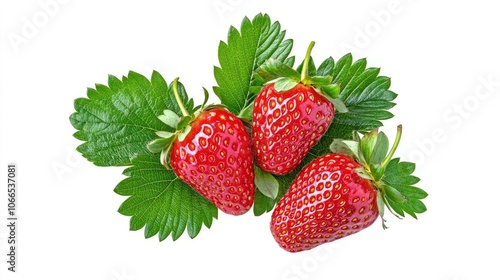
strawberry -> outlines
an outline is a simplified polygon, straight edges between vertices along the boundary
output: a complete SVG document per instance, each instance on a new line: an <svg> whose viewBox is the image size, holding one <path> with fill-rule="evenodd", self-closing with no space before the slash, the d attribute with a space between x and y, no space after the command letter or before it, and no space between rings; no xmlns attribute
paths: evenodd
<svg viewBox="0 0 500 280"><path fill-rule="evenodd" d="M314 145L319 141L333 121L335 108L345 111L345 107L339 99L339 85L332 83L333 77L329 76L320 76L308 77L307 72L310 55L314 42L309 47L302 68L302 74L275 59L268 60L261 68L259 75L265 80L272 79L262 89L254 101L252 116L252 143L257 165L263 170L276 175L285 175L296 168Z"/></svg>
<svg viewBox="0 0 500 280"><path fill-rule="evenodd" d="M168 168L172 168L173 172L183 181L192 187L226 214L239 215L246 213L253 204L255 194L253 156L250 144L250 137L244 125L240 119L224 108L216 106L210 106L203 108L193 116L189 116L178 100L185 119L178 117L171 111L167 111L159 118L171 126L179 129L176 133L164 132L156 133L162 138L152 141L148 147L153 151L162 150L161 161ZM176 90L176 81L174 81L174 93Z"/></svg>
<svg viewBox="0 0 500 280"><path fill-rule="evenodd" d="M334 106L330 101L320 94L312 87L301 84L297 84L291 89L280 93L275 89L274 84L267 84L256 98L253 112L252 133L252 139L255 152L257 165L267 172L279 175L287 174L296 168L312 147L316 144L332 122L334 115Z"/></svg>
<svg viewBox="0 0 500 280"><path fill-rule="evenodd" d="M255 187L252 154L250 143L250 138L242 122L226 109L216 108L201 113L191 125L191 130L181 142L178 138L173 144L171 152L170 165L179 178L189 184L224 212L235 215L239 215L248 211L253 203Z"/></svg>
<svg viewBox="0 0 500 280"><path fill-rule="evenodd" d="M320 244L335 240L357 232L371 225L377 218L379 213L376 202L376 192L370 181L359 176L356 171L361 165L345 154L328 154L317 158L301 170L287 192L282 198L276 207L272 215L271 230L276 240L283 249L294 252L310 249Z"/></svg>
<svg viewBox="0 0 500 280"><path fill-rule="evenodd" d="M406 162L401 162L397 159L391 159L399 142L401 131L400 125L395 144L387 156L388 144L387 138L384 134L373 131L358 141L336 142L332 147L337 150L340 144L343 151L351 154L335 152L321 156L313 160L300 171L288 190L278 203L272 214L271 221L271 232L278 244L287 251L296 252L311 249L322 244L336 240L356 233L372 225L379 216L383 216L385 206L395 214L403 216L405 212L416 218L416 213L422 213L426 210L425 206L420 200L428 196L424 191L413 186L419 179L411 175L414 169L414 165ZM382 227L386 228L384 219Z"/></svg>

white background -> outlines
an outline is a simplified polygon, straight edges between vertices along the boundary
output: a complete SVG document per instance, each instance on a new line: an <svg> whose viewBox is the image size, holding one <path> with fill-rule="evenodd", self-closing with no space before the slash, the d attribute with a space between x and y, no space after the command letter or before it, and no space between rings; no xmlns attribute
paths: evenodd
<svg viewBox="0 0 500 280"><path fill-rule="evenodd" d="M448 280L499 279L498 263L500 256L498 203L499 199L497 135L500 103L499 32L500 21L496 1L418 1L400 0L330 1L253 1L231 0L177 1L101 1L51 0L25 1L3 0L0 9L0 28L1 184L0 279L103 279L107 280L176 279L406 279ZM201 100L201 88L214 86L213 66L218 65L217 48L220 40L226 40L229 25L239 26L244 15L251 18L259 12L267 13L287 31L287 37L295 40L293 54L302 58L309 41L317 41L312 54L318 61L332 55L336 60L350 50L356 59L367 57L369 66L381 68L381 74L392 78L392 90L399 94L394 118L384 123L384 131L393 137L396 124L404 124L403 139L396 155L418 163L416 173L422 180L418 185L430 194L425 202L429 210L417 220L389 218L390 229L384 231L379 223L358 234L303 253L290 254L277 247L268 229L269 215L232 217L220 213L210 229L204 228L194 241L183 235L178 241L143 238L143 231L128 231L129 218L116 212L124 198L113 193L114 186L124 178L121 168L93 166L74 151L80 142L71 136L75 131L69 121L74 99L86 96L86 88L107 81L107 75L123 76L131 69L148 77L155 68L169 81L178 76L197 101ZM12 162L18 164L18 273L11 273L6 270L6 165Z"/></svg>

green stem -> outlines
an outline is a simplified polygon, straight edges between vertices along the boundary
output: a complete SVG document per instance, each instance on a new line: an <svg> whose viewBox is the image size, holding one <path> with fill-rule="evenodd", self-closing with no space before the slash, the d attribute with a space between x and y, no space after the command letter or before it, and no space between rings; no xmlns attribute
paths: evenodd
<svg viewBox="0 0 500 280"><path fill-rule="evenodd" d="M306 79L307 76L308 66L313 46L314 48L315 42L313 41L312 40L308 47L303 65L301 73L301 79L302 81Z"/></svg>
<svg viewBox="0 0 500 280"><path fill-rule="evenodd" d="M396 138L391 149L386 157L381 164L381 166L384 170L392 158L399 144L401 138L402 132L402 125L398 125L397 129Z"/></svg>
<svg viewBox="0 0 500 280"><path fill-rule="evenodd" d="M174 79L173 84L173 89L175 98L180 109L184 117L185 116L189 116L189 112L186 109L183 104L180 96L178 90L178 79L179 79L178 77Z"/></svg>

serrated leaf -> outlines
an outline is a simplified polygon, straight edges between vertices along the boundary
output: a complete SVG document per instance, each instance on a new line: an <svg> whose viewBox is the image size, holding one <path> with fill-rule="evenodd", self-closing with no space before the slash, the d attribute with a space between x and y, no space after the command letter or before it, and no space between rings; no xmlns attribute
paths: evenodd
<svg viewBox="0 0 500 280"><path fill-rule="evenodd" d="M389 162L385 170L382 180L384 183L383 189L384 188L388 205L393 211L402 216L406 213L415 218L417 218L416 214L425 212L427 209L421 200L427 197L427 193L419 188L418 188L413 185L420 181L416 176L412 175L415 169L415 164L408 162L401 162L399 158L395 158ZM403 200L400 199L402 196Z"/></svg>
<svg viewBox="0 0 500 280"><path fill-rule="evenodd" d="M87 98L79 98L74 101L75 112L70 117L70 121L74 128L78 130L73 137L85 142L76 148L88 160L99 166L117 166L130 165L132 158L139 154L148 153L146 144L157 137L155 132L161 130L168 130L168 128L158 117L166 108L180 115L180 111L176 103L171 90L161 75L156 71L152 73L151 81L137 73L131 72L120 80L112 75L108 77L108 86L102 85L96 85L95 89L88 88ZM184 89L181 84L180 94L187 107L192 109L193 101L188 99Z"/></svg>
<svg viewBox="0 0 500 280"><path fill-rule="evenodd" d="M115 192L120 195L128 197L119 208L118 212L126 216L130 216L130 230L138 230L145 227L145 237L149 238L157 234L161 242L171 235L173 240L177 239L187 230L188 235L192 238L196 237L203 225L210 229L213 219L217 217L218 211L216 207L188 185L181 181L171 170L167 170L160 162L157 155L146 154L135 157L132 162L132 166L126 169L124 173L127 177L116 186Z"/></svg>
<svg viewBox="0 0 500 280"><path fill-rule="evenodd" d="M392 117L393 115L388 110L392 108L395 104L393 101L397 95L389 90L390 84L390 79L382 76L378 76L380 70L377 68L366 68L366 60L362 59L352 63L352 56L349 54L340 59L334 67L332 75L334 76L333 82L339 83L341 87L341 92L339 96L349 110L348 113L336 115L331 130L335 130L335 134L341 138L349 138L353 130L365 133L370 131L382 125L381 121Z"/></svg>
<svg viewBox="0 0 500 280"><path fill-rule="evenodd" d="M295 57L293 56L289 56L291 57L287 57L283 62L285 64L290 67L293 67L295 61Z"/></svg>
<svg viewBox="0 0 500 280"><path fill-rule="evenodd" d="M387 185L384 189L385 190L385 194L392 200L398 203L402 203L401 204L406 202L406 198L395 188L391 186Z"/></svg>
<svg viewBox="0 0 500 280"><path fill-rule="evenodd" d="M288 39L284 40L285 32L281 31L281 27L279 22L272 23L268 15L257 14L252 21L245 17L239 31L235 27L231 27L228 34L227 42L220 42L218 50L219 66L214 67L214 74L217 84L213 89L215 93L228 110L237 115L254 100L256 94L260 89L263 83L262 79L256 79L254 75L258 68L266 60L270 58L275 58L279 61L285 61L290 53L292 46L292 41Z"/></svg>
<svg viewBox="0 0 500 280"><path fill-rule="evenodd" d="M333 72L335 63L333 58L331 57L329 57L321 63L317 70L316 75L323 76L333 76Z"/></svg>

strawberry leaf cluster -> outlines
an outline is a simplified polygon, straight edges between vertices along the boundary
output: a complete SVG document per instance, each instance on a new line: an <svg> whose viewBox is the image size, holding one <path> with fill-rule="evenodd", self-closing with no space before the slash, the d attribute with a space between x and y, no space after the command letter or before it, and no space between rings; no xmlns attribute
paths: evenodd
<svg viewBox="0 0 500 280"><path fill-rule="evenodd" d="M425 212L425 205L420 201L428 195L414 186L420 180L412 174L416 165L394 159L387 160L389 145L385 135L362 141L360 137L356 138L357 133L368 135L382 125L381 121L394 117L389 111L395 104L396 94L390 90L390 78L379 75L381 69L367 67L366 59L354 60L350 53L335 61L332 57L325 58L317 68L310 54L313 42L308 50L305 60L294 69L295 57L290 55L293 45L278 21L272 22L268 15L258 14L252 19L244 18L239 29L231 25L226 41L221 41L218 48L218 66L213 66L216 85L211 88L220 101L218 108L222 107L239 118L250 129L256 97L265 86L273 82L276 91L287 91L300 84L313 86L335 106L336 113L331 124L294 169L288 174L271 174L255 166L255 195L252 212L257 216L273 210L280 199L286 192L302 168L319 157L331 153L331 147L353 154L371 173L365 175L376 182L383 196L384 205L397 215L402 217L406 213L416 218L416 214ZM87 97L75 99L75 111L69 118L76 131L73 136L83 142L77 149L88 160L98 166L127 166L123 173L127 177L117 185L114 191L118 194L127 197L119 209L119 213L130 217L130 230L139 230L143 228L146 239L158 235L160 242L170 236L176 241L186 230L190 238L196 237L203 226L210 228L214 219L218 217L218 208L180 178L169 166L170 145L177 139L183 140L190 131L192 123L205 107L209 94L204 88L205 102L197 107L176 77L170 84L155 70L149 79L133 71L121 78L109 76L107 85L98 84L87 90Z"/></svg>

